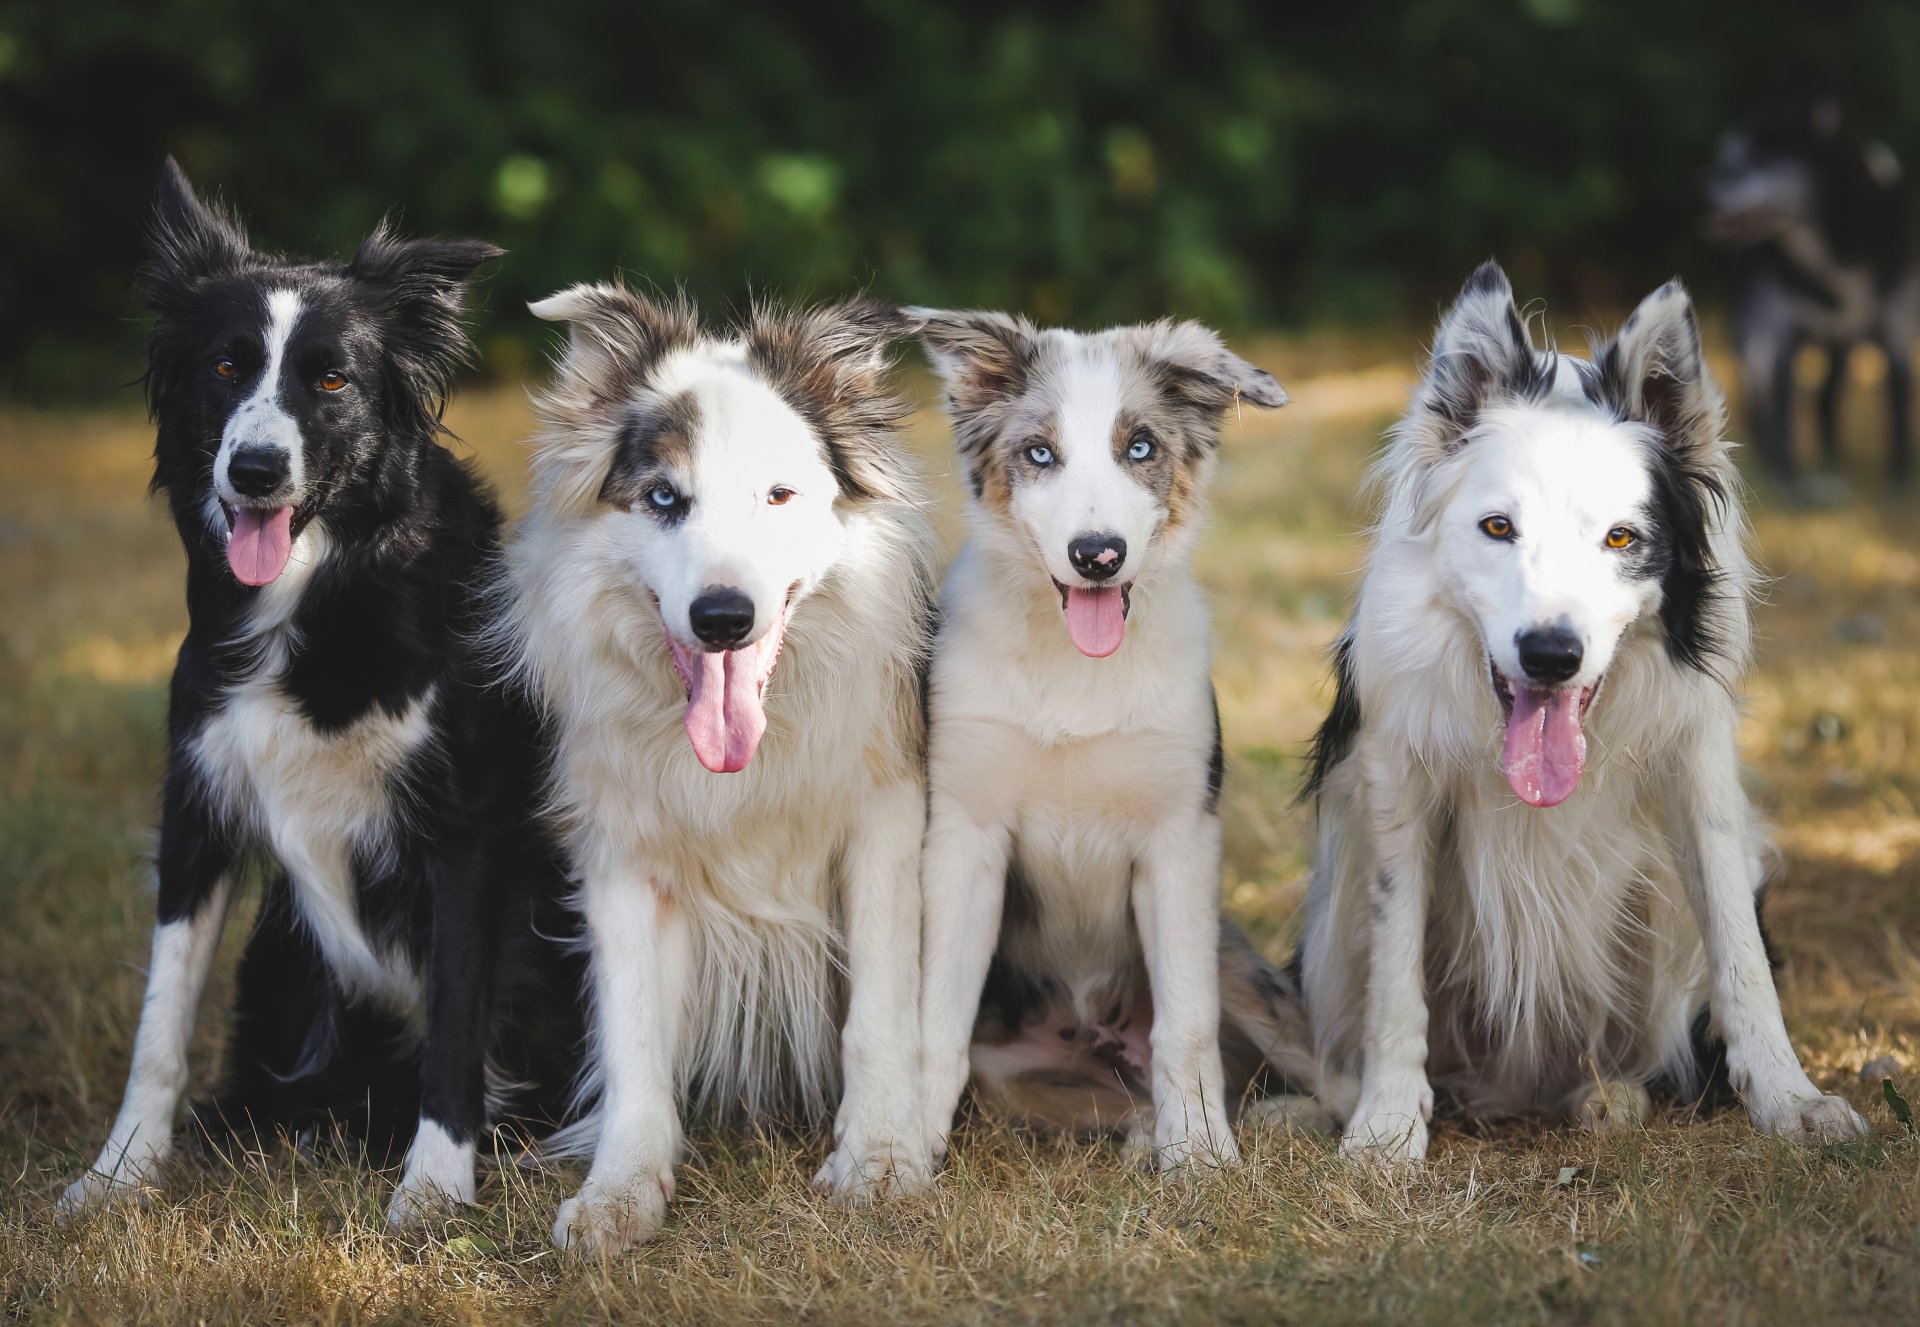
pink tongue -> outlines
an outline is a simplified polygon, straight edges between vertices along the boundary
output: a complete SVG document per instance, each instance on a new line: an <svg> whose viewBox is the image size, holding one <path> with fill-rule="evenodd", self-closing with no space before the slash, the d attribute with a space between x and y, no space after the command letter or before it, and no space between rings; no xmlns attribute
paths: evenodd
<svg viewBox="0 0 1920 1327"><path fill-rule="evenodd" d="M712 653L677 650L688 679L690 696L684 719L686 731L701 763L712 772L739 772L747 767L767 726L757 678L759 651L754 645L730 652Z"/></svg>
<svg viewBox="0 0 1920 1327"><path fill-rule="evenodd" d="M1575 791L1582 774L1587 742L1581 728L1581 691L1563 689L1543 690L1512 683L1514 702L1508 723L1502 760L1504 772L1518 797L1532 807L1553 807L1565 801Z"/></svg>
<svg viewBox="0 0 1920 1327"><path fill-rule="evenodd" d="M1088 657L1103 658L1115 652L1121 645L1126 627L1122 589L1114 587L1101 589L1071 588L1067 591L1066 617L1070 635L1077 648Z"/></svg>
<svg viewBox="0 0 1920 1327"><path fill-rule="evenodd" d="M234 518L227 549L230 566L237 579L248 586L264 586L275 580L285 568L291 553L291 506L267 510L242 507L234 509Z"/></svg>

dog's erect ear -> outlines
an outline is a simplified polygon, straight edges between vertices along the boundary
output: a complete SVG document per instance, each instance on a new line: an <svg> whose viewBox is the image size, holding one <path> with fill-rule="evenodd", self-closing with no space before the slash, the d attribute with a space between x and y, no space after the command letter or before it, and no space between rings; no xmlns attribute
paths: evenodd
<svg viewBox="0 0 1920 1327"><path fill-rule="evenodd" d="M504 254L504 249L480 240L397 239L384 219L362 243L347 269L349 276L369 288L396 333L385 342L396 406L419 408L423 424L440 418L457 372L471 360L473 352L461 321L465 290L483 264Z"/></svg>
<svg viewBox="0 0 1920 1327"><path fill-rule="evenodd" d="M683 298L660 304L617 283L579 283L527 306L537 318L569 324L569 345L560 362L561 373L586 388L592 400L603 402L638 388L646 372L670 349L692 343L699 335L698 318L690 302Z"/></svg>
<svg viewBox="0 0 1920 1327"><path fill-rule="evenodd" d="M1024 317L989 311L950 311L916 308L906 312L920 321L920 334L932 364L945 383L950 410L964 415L1015 396L1026 386L1038 330Z"/></svg>
<svg viewBox="0 0 1920 1327"><path fill-rule="evenodd" d="M1426 378L1417 396L1419 406L1464 431L1494 396L1522 385L1534 371L1534 349L1515 304L1510 282L1498 263L1490 260L1472 274L1438 326Z"/></svg>
<svg viewBox="0 0 1920 1327"><path fill-rule="evenodd" d="M911 469L894 434L912 409L887 383L893 345L922 328L920 315L880 301L859 299L836 305L793 312L760 305L753 310L745 333L749 359L756 369L813 428L822 441L842 495L857 500L904 500L913 494Z"/></svg>
<svg viewBox="0 0 1920 1327"><path fill-rule="evenodd" d="M1718 444L1723 424L1722 399L1706 367L1696 317L1687 291L1678 279L1671 280L1646 297L1624 323L1612 343L1599 355L1602 389L1609 405L1625 417L1652 425L1672 447L1706 449Z"/></svg>
<svg viewBox="0 0 1920 1327"><path fill-rule="evenodd" d="M164 312L203 280L239 270L252 254L251 245L239 220L226 208L200 200L177 161L169 155L165 162L156 200L143 283L145 297L151 307Z"/></svg>
<svg viewBox="0 0 1920 1327"><path fill-rule="evenodd" d="M1147 353L1168 395L1181 403L1219 416L1240 401L1269 410L1286 405L1290 398L1277 379L1230 351L1216 332L1194 321L1156 323L1149 330Z"/></svg>

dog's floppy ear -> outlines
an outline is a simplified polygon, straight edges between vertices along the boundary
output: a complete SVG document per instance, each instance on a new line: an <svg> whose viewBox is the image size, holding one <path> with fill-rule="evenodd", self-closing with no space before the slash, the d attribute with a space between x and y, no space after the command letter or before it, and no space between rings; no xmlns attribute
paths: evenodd
<svg viewBox="0 0 1920 1327"><path fill-rule="evenodd" d="M395 332L385 342L395 408L418 410L417 422L432 428L443 412L456 373L470 361L474 352L461 321L465 291L482 265L505 254L503 249L481 240L402 239L395 236L388 221L382 220L362 243L347 268L348 275L368 288Z"/></svg>
<svg viewBox="0 0 1920 1327"><path fill-rule="evenodd" d="M1621 327L1613 342L1599 353L1601 391L1606 403L1623 417L1652 425L1671 447L1702 453L1719 445L1724 422L1722 398L1706 367L1696 317L1687 290L1674 278L1647 296Z"/></svg>
<svg viewBox="0 0 1920 1327"><path fill-rule="evenodd" d="M970 413L1011 398L1024 389L1031 366L1038 330L1024 317L989 311L945 311L914 307L906 312L920 321L920 335L931 362L945 384L949 408L956 414Z"/></svg>
<svg viewBox="0 0 1920 1327"><path fill-rule="evenodd" d="M835 305L803 310L783 310L764 305L753 308L745 334L750 363L811 426L823 443L842 495L855 500L907 500L914 489L911 467L894 435L912 407L888 385L892 346L923 326L919 314L884 302L862 298Z"/></svg>
<svg viewBox="0 0 1920 1327"><path fill-rule="evenodd" d="M569 341L559 366L562 377L586 389L590 401L604 402L638 387L651 366L673 348L691 343L699 336L698 318L690 302L683 298L660 304L617 283L579 283L528 305L529 311L543 320L568 324Z"/></svg>
<svg viewBox="0 0 1920 1327"><path fill-rule="evenodd" d="M1230 351L1216 332L1194 321L1164 321L1150 326L1146 351L1169 398L1217 417L1240 401L1269 410L1288 404L1289 394L1273 376Z"/></svg>
<svg viewBox="0 0 1920 1327"><path fill-rule="evenodd" d="M148 260L143 273L143 291L149 306L164 313L204 280L239 270L248 260L253 249L238 218L217 203L205 202L197 195L177 161L169 155L164 164L150 233Z"/></svg>
<svg viewBox="0 0 1920 1327"><path fill-rule="evenodd" d="M1454 443L1495 395L1521 389L1538 375L1532 344L1515 304L1510 281L1497 262L1490 260L1472 274L1439 324L1426 376L1417 396L1418 407L1452 425Z"/></svg>

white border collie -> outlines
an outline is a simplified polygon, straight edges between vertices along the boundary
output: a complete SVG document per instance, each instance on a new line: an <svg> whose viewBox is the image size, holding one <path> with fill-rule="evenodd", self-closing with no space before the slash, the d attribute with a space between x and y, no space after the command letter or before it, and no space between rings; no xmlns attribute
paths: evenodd
<svg viewBox="0 0 1920 1327"><path fill-rule="evenodd" d="M537 316L570 324L570 343L539 406L545 429L534 451L532 509L510 554L509 651L558 728L554 794L588 926L595 1001L595 1115L551 1144L557 1155L592 1149L591 1173L559 1213L552 1235L560 1247L603 1253L644 1241L662 1225L682 1144L682 1109L757 1123L824 1121L840 1090L834 1149L816 1182L844 1202L926 1184L931 1164L917 1089L918 865L926 813L921 682L933 610L932 543L897 427L909 408L886 388L887 347L910 327L898 310L864 302L800 313L757 308L736 329L706 330L686 303L657 303L614 285L581 285L533 305Z"/></svg>
<svg viewBox="0 0 1920 1327"><path fill-rule="evenodd" d="M530 711L481 685L469 644L500 522L489 494L439 442L441 405L470 348L460 325L462 295L477 268L503 251L479 241L400 240L380 227L344 265L257 252L234 217L202 202L169 160L159 196L146 294L157 314L146 382L157 430L154 488L165 493L186 552L189 625L172 679L153 953L124 1102L97 1163L62 1195L64 1213L140 1189L169 1157L197 1012L235 887L257 862L271 868L266 898L242 960L226 1082L203 1123L267 1134L349 1125L375 1148L413 1138L388 1219L401 1225L475 1193L475 1144L493 1106L551 1119L565 1104L579 1032L569 1029L579 964L542 937L565 931L563 865L537 820L539 736ZM495 1069L524 1085L486 1097L489 1052Z"/></svg>
<svg viewBox="0 0 1920 1327"><path fill-rule="evenodd" d="M1241 404L1277 408L1288 398L1272 377L1229 352L1214 333L1191 322L1163 322L1082 335L995 313L924 311L923 339L942 378L971 490L968 542L947 576L930 688L930 820L923 872L925 925L922 1019L929 1129L940 1152L970 1074L988 1107L1033 1125L1123 1131L1131 1154L1167 1167L1238 1159L1228 1119L1270 1047L1303 1045L1303 1031L1275 1027L1298 1003L1281 997L1283 980L1219 919L1221 741L1210 673L1209 617L1188 563L1224 414ZM1229 1084L1222 1066L1222 973L1235 1075Z"/></svg>
<svg viewBox="0 0 1920 1327"><path fill-rule="evenodd" d="M1725 1076L1763 1132L1808 1141L1854 1137L1866 1127L1850 1105L1811 1084L1786 1035L1757 913L1764 841L1739 779L1735 684L1749 664L1751 571L1735 469L1688 297L1677 281L1654 291L1590 362L1533 348L1504 273L1491 262L1473 274L1439 328L1427 376L1379 467L1385 499L1358 605L1336 651L1337 696L1314 753L1321 842L1301 950L1303 985L1330 1108L1347 1121L1343 1150L1385 1161L1424 1156L1435 1084L1480 1111L1556 1110L1593 1129L1637 1124L1656 1084L1688 1097L1702 1089L1709 1027L1722 1044Z"/></svg>

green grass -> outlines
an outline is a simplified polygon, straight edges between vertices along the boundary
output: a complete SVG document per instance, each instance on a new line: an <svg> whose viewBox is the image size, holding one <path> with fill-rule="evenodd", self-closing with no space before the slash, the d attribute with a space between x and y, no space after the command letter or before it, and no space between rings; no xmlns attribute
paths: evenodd
<svg viewBox="0 0 1920 1327"><path fill-rule="evenodd" d="M700 1133L666 1231L630 1259L571 1266L548 1248L547 1226L578 1174L488 1169L479 1206L420 1240L386 1235L378 1217L387 1174L286 1153L187 1160L149 1204L54 1226L50 1201L98 1148L122 1086L152 914L142 862L155 809L166 679L183 618L179 554L163 510L143 497L151 432L125 406L75 415L0 413L0 1076L0 1303L14 1320L498 1321L639 1318L665 1322L1262 1322L1911 1321L1920 1315L1920 1144L1859 1067L1893 1054L1909 1100L1920 1081L1920 518L1897 496L1826 512L1758 511L1758 541L1775 582L1743 734L1753 791L1777 827L1783 877L1770 902L1790 1027L1816 1081L1850 1096L1877 1128L1870 1141L1809 1151L1757 1137L1736 1114L1699 1122L1669 1113L1628 1137L1596 1138L1532 1122L1439 1125L1429 1166L1398 1182L1356 1174L1318 1137L1251 1131L1243 1170L1182 1187L1132 1173L1113 1152L966 1129L934 1198L847 1214L810 1192L822 1140ZM1400 404L1411 348L1299 343L1268 348L1297 405L1232 423L1201 571L1213 594L1218 678L1229 751L1225 905L1272 957L1286 953L1309 864L1308 818L1291 801L1306 741L1327 699L1321 654L1345 611L1365 516L1355 494L1379 432ZM452 422L515 505L526 411L515 393L466 397ZM955 490L939 419L917 423L950 538ZM219 983L196 1054L198 1083L209 1083L221 1028Z"/></svg>

